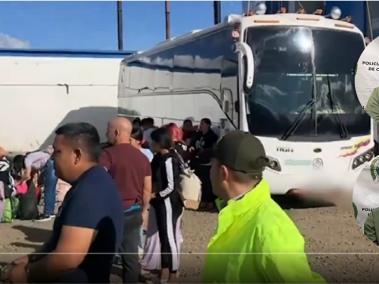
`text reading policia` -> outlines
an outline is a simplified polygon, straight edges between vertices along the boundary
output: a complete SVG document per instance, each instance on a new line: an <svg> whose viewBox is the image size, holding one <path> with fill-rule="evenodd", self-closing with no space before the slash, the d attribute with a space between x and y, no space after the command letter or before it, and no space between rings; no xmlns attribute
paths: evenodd
<svg viewBox="0 0 379 284"><path fill-rule="evenodd" d="M374 62L362 61L362 64L366 66L368 66L368 70L371 71L379 71L379 62Z"/></svg>

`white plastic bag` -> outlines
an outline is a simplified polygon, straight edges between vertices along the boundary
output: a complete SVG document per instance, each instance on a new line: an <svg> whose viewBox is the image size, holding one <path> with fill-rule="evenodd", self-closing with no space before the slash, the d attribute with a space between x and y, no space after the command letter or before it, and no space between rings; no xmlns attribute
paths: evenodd
<svg viewBox="0 0 379 284"><path fill-rule="evenodd" d="M375 183L371 175L370 164L363 169L358 178L354 187L353 196L353 203L355 204L357 211L357 217L356 217L358 224L363 231L364 227L364 224L371 210L379 207L379 183Z"/></svg>

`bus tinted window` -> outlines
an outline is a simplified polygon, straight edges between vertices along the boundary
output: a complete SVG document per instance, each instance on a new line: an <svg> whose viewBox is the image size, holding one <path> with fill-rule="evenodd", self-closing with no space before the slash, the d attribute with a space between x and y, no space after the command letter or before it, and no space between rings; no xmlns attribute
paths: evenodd
<svg viewBox="0 0 379 284"><path fill-rule="evenodd" d="M359 35L354 33L298 27L264 27L260 28L250 28L247 34L247 42L252 48L255 61L255 74L253 92L249 95L247 100L250 115L248 119L250 131L255 135L264 136L271 136L281 138L292 125L309 101L315 100L315 106L307 111L300 125L289 139L312 141L326 141L338 139L341 135L341 122L346 125L348 133L347 139L353 135L367 135L370 131L370 122L359 103L353 90L353 77L355 66L363 47L363 38L359 39ZM343 61L341 55L346 56L342 46L346 46L350 58L341 64L337 63Z"/></svg>
<svg viewBox="0 0 379 284"><path fill-rule="evenodd" d="M231 36L231 29L225 29L179 45L174 45L169 48L155 52L153 51L149 54L127 63L127 67L130 68L129 73L130 80L126 81L130 85L126 86L126 93L135 94L134 89L140 89L140 93L173 91L196 90L205 90L214 94L215 98L220 98L220 90L224 85L233 92L233 96L237 101L237 56L232 50L232 46L234 42Z"/></svg>

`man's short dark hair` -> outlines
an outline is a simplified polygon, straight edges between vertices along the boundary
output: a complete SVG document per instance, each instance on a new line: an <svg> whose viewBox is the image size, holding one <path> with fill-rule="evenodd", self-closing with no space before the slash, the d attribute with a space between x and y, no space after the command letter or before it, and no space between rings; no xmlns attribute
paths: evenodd
<svg viewBox="0 0 379 284"><path fill-rule="evenodd" d="M88 123L80 122L82 123L69 123L62 126L58 128L55 132L56 135L62 135L71 140L74 146L80 145L83 149L85 149L91 158L93 162L98 162L101 153L101 149L100 138L97 129L92 125Z"/></svg>
<svg viewBox="0 0 379 284"><path fill-rule="evenodd" d="M141 124L141 126L153 126L154 124L155 123L153 118L150 117L142 119Z"/></svg>
<svg viewBox="0 0 379 284"><path fill-rule="evenodd" d="M134 119L132 123L133 124L141 124L141 119L138 117Z"/></svg>
<svg viewBox="0 0 379 284"><path fill-rule="evenodd" d="M211 126L211 120L208 118L204 118L200 120L202 121L200 122L203 122L210 126Z"/></svg>

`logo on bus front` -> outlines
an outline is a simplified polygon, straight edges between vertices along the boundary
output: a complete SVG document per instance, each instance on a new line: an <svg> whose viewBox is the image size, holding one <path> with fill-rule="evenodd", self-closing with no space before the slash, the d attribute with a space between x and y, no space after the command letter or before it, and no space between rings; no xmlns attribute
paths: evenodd
<svg viewBox="0 0 379 284"><path fill-rule="evenodd" d="M323 160L321 158L317 158L315 159L314 159L312 163L313 167L315 170L319 170L323 168Z"/></svg>

